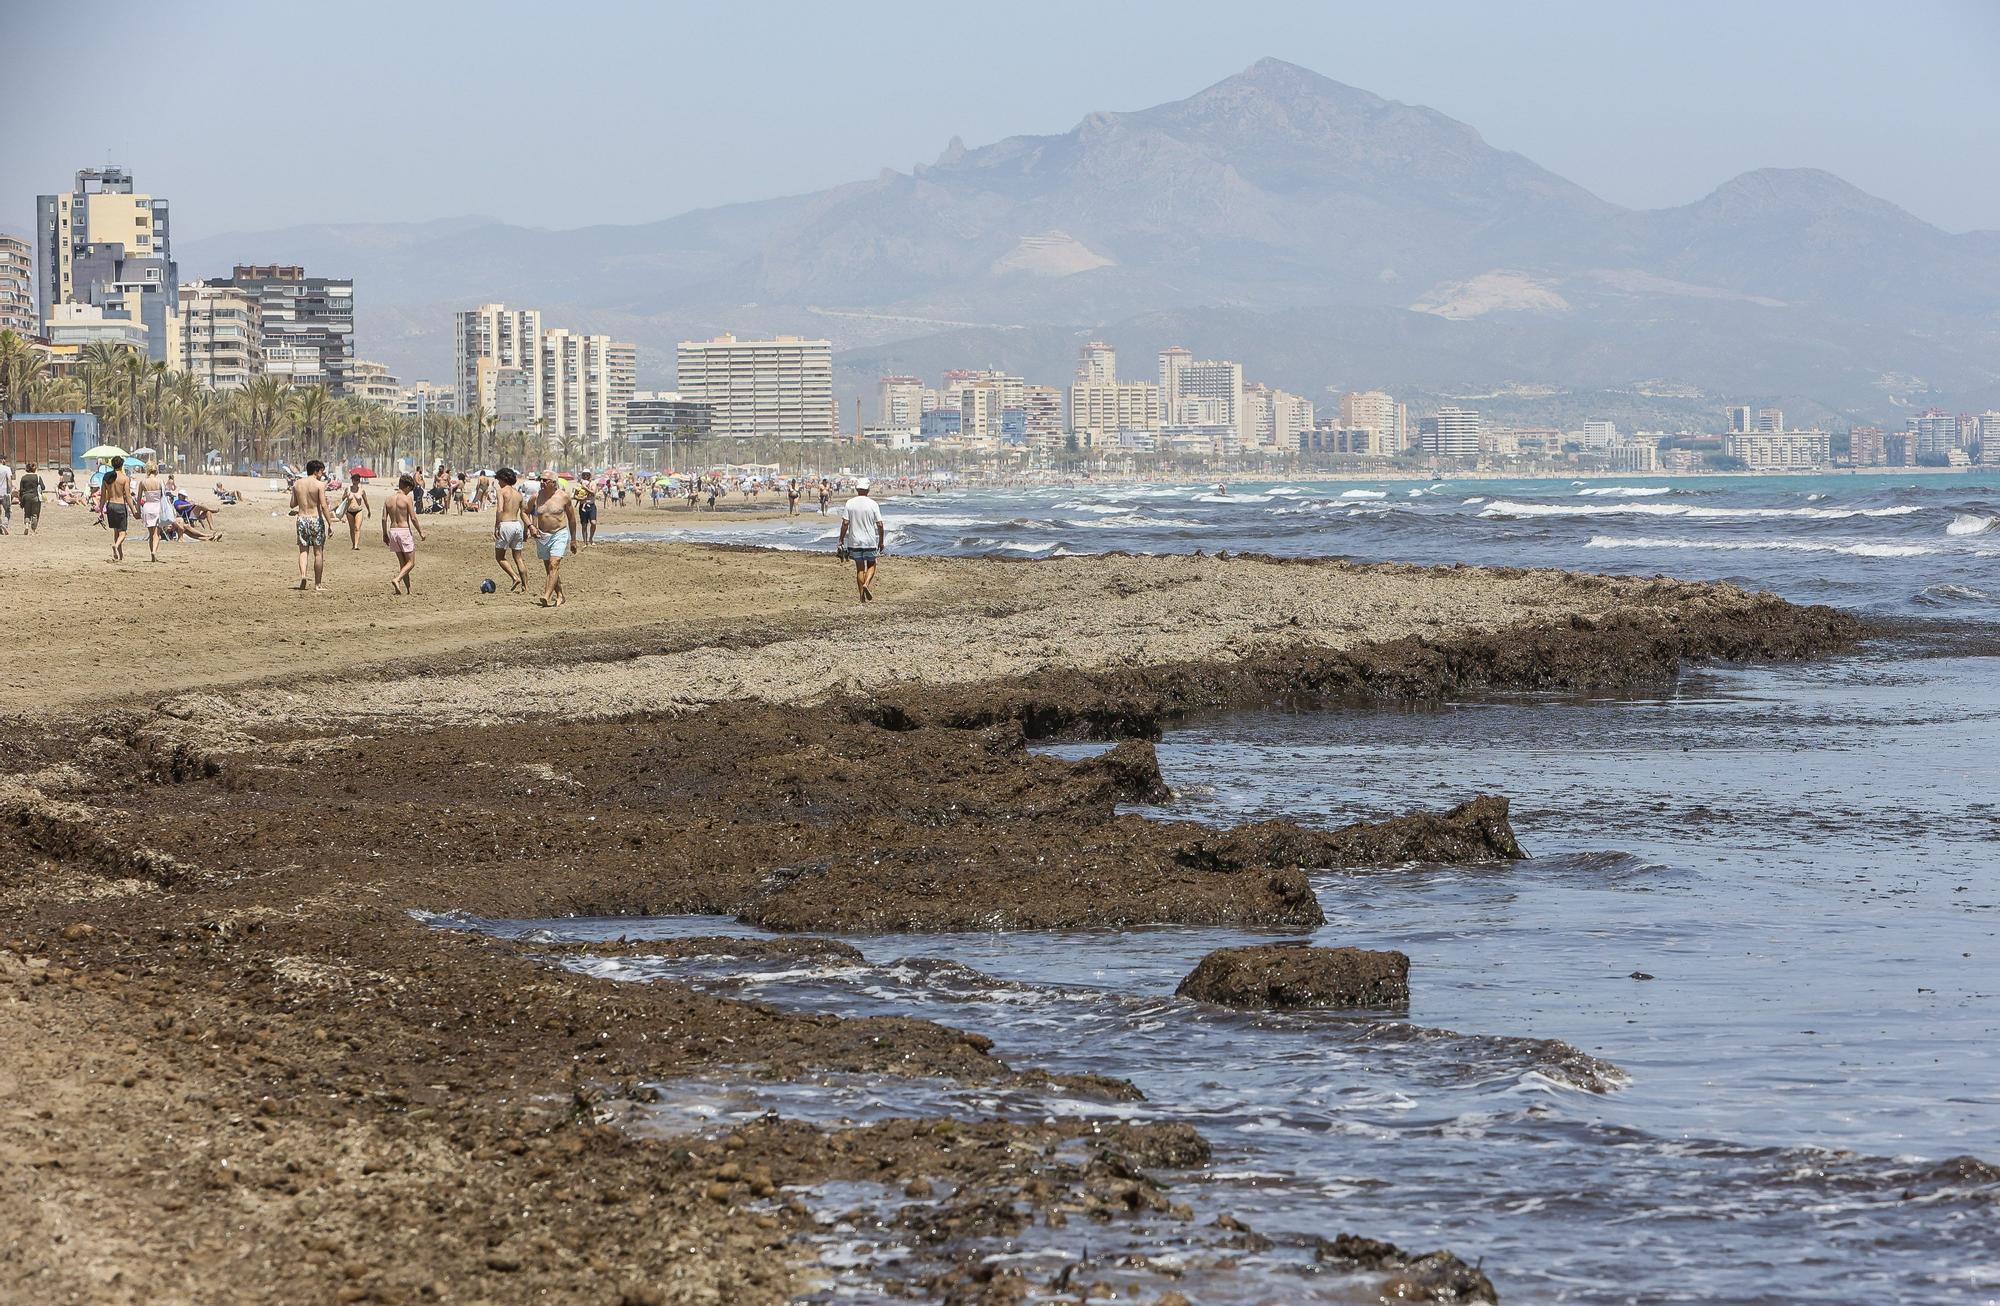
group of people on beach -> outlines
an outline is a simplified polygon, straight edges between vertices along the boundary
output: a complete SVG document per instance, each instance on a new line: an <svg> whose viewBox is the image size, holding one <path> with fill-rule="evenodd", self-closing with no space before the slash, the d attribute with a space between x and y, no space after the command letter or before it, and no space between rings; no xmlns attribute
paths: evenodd
<svg viewBox="0 0 2000 1306"><path fill-rule="evenodd" d="M192 501L182 493L173 475L141 460L112 456L92 475L87 493L76 486L74 472L64 467L53 486L34 462L27 462L19 474L0 459L0 534L11 534L14 503L18 500L23 535L39 534L44 505L51 500L63 506L88 506L96 525L110 532L110 560L122 563L135 519L146 534L149 561L160 562L160 544L184 539L211 541L222 538L213 508Z"/></svg>
<svg viewBox="0 0 2000 1306"><path fill-rule="evenodd" d="M531 538L545 573L539 605L558 608L566 602L561 573L563 560L594 538L595 511L585 520L582 504L593 502L597 491L587 477L571 483L547 471L525 487L515 469L501 466L489 479L482 473L474 502L493 505L493 542L496 562L510 581L509 593L526 593L530 585L522 554ZM296 518L299 576L296 588L320 590L324 586L327 543L335 516L347 521L352 549L359 550L362 521L377 515L362 474L354 473L340 491L337 505L331 500L322 462L312 459L290 488L290 511ZM393 594L413 594L418 545L426 538L420 504L423 492L418 477L405 473L380 507L381 540L394 556L397 568L389 584Z"/></svg>

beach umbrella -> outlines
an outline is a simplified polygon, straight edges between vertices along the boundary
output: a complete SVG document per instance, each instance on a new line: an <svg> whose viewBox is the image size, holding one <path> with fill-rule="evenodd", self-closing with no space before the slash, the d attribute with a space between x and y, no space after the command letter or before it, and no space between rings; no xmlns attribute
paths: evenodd
<svg viewBox="0 0 2000 1306"><path fill-rule="evenodd" d="M121 447L109 445L99 445L85 451L81 456L87 459L107 459L113 457L129 457L128 452Z"/></svg>
<svg viewBox="0 0 2000 1306"><path fill-rule="evenodd" d="M141 447L132 451L133 454L155 454L159 452L156 448L150 447Z"/></svg>
<svg viewBox="0 0 2000 1306"><path fill-rule="evenodd" d="M350 468L350 475L370 479L376 478L377 474L373 468L365 465L358 465Z"/></svg>

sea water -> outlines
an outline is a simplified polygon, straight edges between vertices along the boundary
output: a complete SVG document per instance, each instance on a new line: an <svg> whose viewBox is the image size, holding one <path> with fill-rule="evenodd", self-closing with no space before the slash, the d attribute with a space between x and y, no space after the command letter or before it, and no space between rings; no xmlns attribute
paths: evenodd
<svg viewBox="0 0 2000 1306"><path fill-rule="evenodd" d="M1502 792L1530 860L1496 867L1384 867L1315 877L1328 920L1313 942L1401 949L1413 958L1408 1011L1253 1016L1174 998L1179 978L1210 948L1270 937L1225 929L859 938L864 964L577 961L618 979L677 978L802 1009L919 1015L986 1032L1014 1064L1129 1077L1149 1101L1115 1107L1028 1095L831 1079L786 1089L682 1084L661 1105L663 1129L774 1110L823 1120L934 1112L1096 1112L1194 1123L1214 1144L1214 1166L1181 1194L1284 1239L1351 1231L1483 1260L1508 1301L2000 1301L2000 1184L1964 1156L2000 1163L2000 793L2000 487L1976 475L1248 485L1239 487L1076 487L892 501L889 518L901 550L955 554L1226 550L1408 561L1541 565L1732 580L1861 613L1890 628L1848 656L1804 665L1695 668L1672 685L1591 697L1495 695L1438 709L1238 714L1186 723L1159 750L1175 799L1156 814L1226 823L1280 816L1329 825ZM1307 1277L1282 1259L1205 1285L1208 1300L1344 1299L1353 1288ZM708 933L737 927L685 920L485 923L486 929L572 938ZM783 526L812 548L821 522Z"/></svg>

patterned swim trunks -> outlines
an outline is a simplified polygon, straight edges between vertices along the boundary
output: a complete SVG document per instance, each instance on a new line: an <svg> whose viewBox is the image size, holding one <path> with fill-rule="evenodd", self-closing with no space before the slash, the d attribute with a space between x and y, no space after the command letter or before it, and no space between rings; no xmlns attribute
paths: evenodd
<svg viewBox="0 0 2000 1306"><path fill-rule="evenodd" d="M316 514L311 516L301 516L296 523L296 532L298 547L302 550L318 548L323 549L327 542L327 525L324 518Z"/></svg>

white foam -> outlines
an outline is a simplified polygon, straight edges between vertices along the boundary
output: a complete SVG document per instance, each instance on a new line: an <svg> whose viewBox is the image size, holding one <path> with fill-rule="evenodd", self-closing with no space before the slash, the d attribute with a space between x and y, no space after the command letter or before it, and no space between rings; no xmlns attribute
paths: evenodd
<svg viewBox="0 0 2000 1306"><path fill-rule="evenodd" d="M2000 525L2000 518L1986 517L1971 513L1956 513L1944 532L1949 536L1960 536L1978 534L1995 529L1996 525Z"/></svg>
<svg viewBox="0 0 2000 1306"><path fill-rule="evenodd" d="M1462 506L1471 506L1485 503L1486 499L1482 497L1474 497L1462 501Z"/></svg>
<svg viewBox="0 0 2000 1306"><path fill-rule="evenodd" d="M1643 487L1611 486L1609 487L1590 487L1577 490L1579 496L1650 497L1671 494L1671 487Z"/></svg>
<svg viewBox="0 0 2000 1306"><path fill-rule="evenodd" d="M1540 504L1495 500L1477 514L1483 518L1584 517L1639 515L1700 519L1745 520L1782 518L1824 520L1841 520L1859 517L1895 517L1921 512L1922 508L1912 505L1862 509L1784 508L1726 508L1676 504L1632 503L1581 505L1570 503Z"/></svg>
<svg viewBox="0 0 2000 1306"><path fill-rule="evenodd" d="M1058 510L1080 511L1104 514L1131 514L1140 510L1138 505L1128 504L1097 504L1071 501L1056 504Z"/></svg>
<svg viewBox="0 0 2000 1306"><path fill-rule="evenodd" d="M1894 558L1931 555L1944 551L1931 546L1854 542L1847 543L1789 540L1763 540L1747 541L1682 539L1661 537L1615 537L1598 535L1591 538L1585 547L1601 549L1630 548L1659 549L1690 549L1724 551L1830 553L1854 556Z"/></svg>
<svg viewBox="0 0 2000 1306"><path fill-rule="evenodd" d="M1211 493L1193 496L1196 502L1229 504L1234 503L1263 503L1271 501L1272 495L1219 495Z"/></svg>
<svg viewBox="0 0 2000 1306"><path fill-rule="evenodd" d="M1369 489L1357 489L1344 490L1338 497L1344 500L1375 500L1386 499L1388 496L1387 492Z"/></svg>

